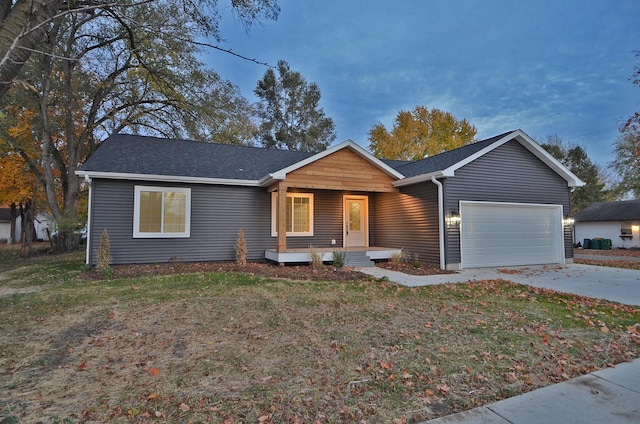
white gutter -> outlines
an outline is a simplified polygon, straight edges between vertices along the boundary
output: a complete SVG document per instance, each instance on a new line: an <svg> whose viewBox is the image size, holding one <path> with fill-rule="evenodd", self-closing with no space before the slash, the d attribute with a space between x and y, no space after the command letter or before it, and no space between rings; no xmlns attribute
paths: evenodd
<svg viewBox="0 0 640 424"><path fill-rule="evenodd" d="M437 180L435 176L431 176L431 180L438 188L438 194L439 228L439 237L440 259L440 268L444 270L446 268L445 261L445 255L444 232L444 226L445 224L444 219L443 196L443 188L442 183Z"/></svg>
<svg viewBox="0 0 640 424"><path fill-rule="evenodd" d="M120 173L90 171L76 171L76 175L84 177L95 178L116 179L142 181L170 182L183 183L213 184L243 186L249 186L260 187L260 180L231 179L181 176L148 174Z"/></svg>
<svg viewBox="0 0 640 424"><path fill-rule="evenodd" d="M425 174L421 174L416 176L405 178L393 182L392 185L395 187L400 187L428 181L432 181L432 178L437 177L453 177L455 174L447 169Z"/></svg>
<svg viewBox="0 0 640 424"><path fill-rule="evenodd" d="M92 201L92 181L88 174L84 174L84 178L89 187L88 200L88 211L86 229L86 241L85 239L86 247L86 253L85 264L88 265L90 264L90 239L91 229L90 225L91 221Z"/></svg>

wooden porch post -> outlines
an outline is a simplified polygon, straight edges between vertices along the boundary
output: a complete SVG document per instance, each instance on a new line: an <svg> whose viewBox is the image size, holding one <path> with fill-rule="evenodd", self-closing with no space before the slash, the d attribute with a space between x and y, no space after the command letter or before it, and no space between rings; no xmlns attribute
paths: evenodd
<svg viewBox="0 0 640 424"><path fill-rule="evenodd" d="M287 187L285 182L282 181L278 183L277 196L277 252L280 253L286 252L287 248L286 235L286 209Z"/></svg>

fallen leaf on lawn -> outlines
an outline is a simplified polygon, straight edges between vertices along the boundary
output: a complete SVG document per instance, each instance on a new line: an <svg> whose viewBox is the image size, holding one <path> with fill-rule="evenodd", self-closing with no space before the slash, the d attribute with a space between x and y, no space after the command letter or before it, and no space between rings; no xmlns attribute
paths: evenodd
<svg viewBox="0 0 640 424"><path fill-rule="evenodd" d="M82 370L86 369L87 366L85 362L83 362L77 366L77 370Z"/></svg>
<svg viewBox="0 0 640 424"><path fill-rule="evenodd" d="M434 396L434 394L435 394L433 390L427 389L425 391L425 395L430 396Z"/></svg>
<svg viewBox="0 0 640 424"><path fill-rule="evenodd" d="M267 415L263 415L259 417L259 422L262 423L263 423L269 420L269 417Z"/></svg>
<svg viewBox="0 0 640 424"><path fill-rule="evenodd" d="M609 331L609 328L605 325L600 328L601 330L601 332L605 333L609 333L610 329Z"/></svg>
<svg viewBox="0 0 640 424"><path fill-rule="evenodd" d="M184 403L181 403L179 407L179 408L182 412L186 412L190 410L190 407Z"/></svg>
<svg viewBox="0 0 640 424"><path fill-rule="evenodd" d="M159 369L155 367L148 369L149 375L153 377L158 375L159 373Z"/></svg>
<svg viewBox="0 0 640 424"><path fill-rule="evenodd" d="M390 369L390 365L384 362L380 361L380 363L379 363L381 367L381 368L386 369Z"/></svg>
<svg viewBox="0 0 640 424"><path fill-rule="evenodd" d="M450 392L450 388L448 385L444 384L436 386L436 388L441 394L445 395Z"/></svg>

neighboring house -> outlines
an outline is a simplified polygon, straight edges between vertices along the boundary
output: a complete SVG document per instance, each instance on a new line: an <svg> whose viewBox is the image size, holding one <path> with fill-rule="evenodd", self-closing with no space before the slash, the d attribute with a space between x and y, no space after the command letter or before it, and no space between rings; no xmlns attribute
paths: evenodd
<svg viewBox="0 0 640 424"><path fill-rule="evenodd" d="M87 264L95 265L102 231L107 228L113 264L179 261L235 260L234 248L239 228L243 228L250 260L269 259L280 263L309 261L311 245L330 259L331 251L345 249L355 256L358 251L372 260L388 258L400 248L413 259L451 269L476 267L560 263L573 260L571 227L563 223L571 210L570 192L583 183L520 129L415 162L381 161L352 141L346 141L317 154L126 135L111 135L77 173L90 183Z"/></svg>
<svg viewBox="0 0 640 424"><path fill-rule="evenodd" d="M37 213L34 222L34 227L36 234L36 240L48 240L48 235L47 228L51 227L52 218L42 213ZM0 208L0 242L7 242L10 236L11 230L10 208ZM21 224L22 221L18 210L17 213L15 228L15 234L13 239L14 243L19 243L21 240L21 233L22 229Z"/></svg>
<svg viewBox="0 0 640 424"><path fill-rule="evenodd" d="M5 207L0 209L0 242L6 243L11 238L14 242L20 239L20 223L21 221L19 215L16 219L16 224L15 233L13 239L11 236L11 208Z"/></svg>
<svg viewBox="0 0 640 424"><path fill-rule="evenodd" d="M575 219L575 242L583 244L585 239L593 239L597 238L608 239L612 240L612 246L620 248L640 247L640 200L631 200L627 201L599 202L593 204L576 214Z"/></svg>

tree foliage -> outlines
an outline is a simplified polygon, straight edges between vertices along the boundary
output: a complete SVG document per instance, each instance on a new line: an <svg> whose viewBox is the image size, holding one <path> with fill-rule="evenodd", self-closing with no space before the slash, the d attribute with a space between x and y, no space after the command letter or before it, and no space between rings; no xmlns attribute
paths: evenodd
<svg viewBox="0 0 640 424"><path fill-rule="evenodd" d="M161 4L162 0L95 0L90 2L65 0L1 0L0 8L0 98L9 90L11 83L34 52L39 53L41 46L55 31L55 21L67 14L76 14L80 12L90 15L97 10L119 10L144 5L155 1ZM190 26L196 27L203 32L205 36L219 40L219 0L186 0L175 2L172 13L185 15L190 22ZM260 19L276 19L280 10L276 0L232 0L231 5L236 16L247 28ZM156 21L146 21L147 28L162 29L163 19ZM212 47L242 57L240 55L213 45Z"/></svg>
<svg viewBox="0 0 640 424"><path fill-rule="evenodd" d="M628 128L616 140L614 146L614 151L615 159L610 164L611 168L615 171L618 177L618 181L616 185L616 190L621 197L640 198L640 128L636 129Z"/></svg>
<svg viewBox="0 0 640 424"><path fill-rule="evenodd" d="M615 160L610 165L613 170L618 173L619 181L616 188L622 196L632 196L635 198L640 198L640 112L635 112L620 128L621 135L616 141L614 147ZM635 66L633 74L631 78L632 83L640 88L640 66ZM640 60L640 51L637 51L635 56Z"/></svg>
<svg viewBox="0 0 640 424"><path fill-rule="evenodd" d="M556 135L547 137L547 142L540 145L546 150L586 184L582 187L576 187L572 194L572 212L575 213L585 208L595 202L613 200L613 193L606 188L605 177L603 169L599 166L590 160L586 152L581 146L575 145L567 145Z"/></svg>
<svg viewBox="0 0 640 424"><path fill-rule="evenodd" d="M43 188L51 212L58 223L61 249L66 249L65 234L73 230L61 224L77 225L76 217L82 182L74 172L97 148L100 141L110 134L123 131L172 137L236 143L245 143L254 136L257 129L251 126L252 109L235 86L205 67L196 57L200 48L193 40L219 36L217 0L139 0L89 3L99 5L90 11L71 8L49 22L46 41L39 44L39 50L21 70L12 87L2 98L0 136L27 164ZM261 16L278 12L275 0L232 1L232 6L242 20L248 22ZM4 131L26 111L30 111L32 130L29 139L19 139ZM19 110L10 105L22 105Z"/></svg>
<svg viewBox="0 0 640 424"><path fill-rule="evenodd" d="M477 132L476 128L464 119L459 120L450 113L434 108L430 110L423 106L417 106L411 111L400 111L396 117L390 132L380 123L375 125L369 132L370 150L378 158L401 160L418 160L472 143Z"/></svg>
<svg viewBox="0 0 640 424"><path fill-rule="evenodd" d="M300 73L293 71L285 61L279 61L277 65L278 76L271 68L267 70L254 91L260 102L258 108L258 113L262 120L259 137L264 147L313 152L325 150L336 138L334 121L330 118L325 116L324 110L319 106L321 95L319 87L314 83L308 83Z"/></svg>

